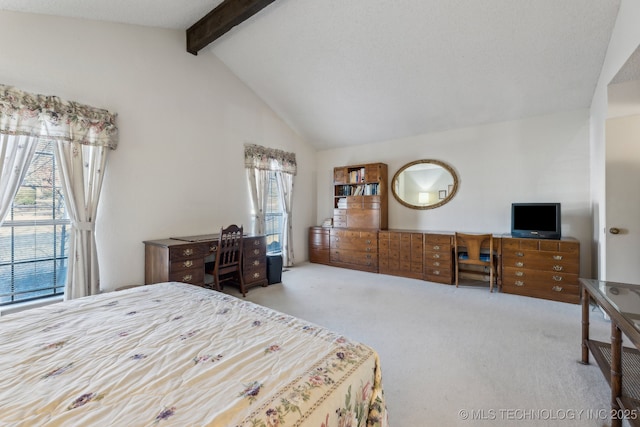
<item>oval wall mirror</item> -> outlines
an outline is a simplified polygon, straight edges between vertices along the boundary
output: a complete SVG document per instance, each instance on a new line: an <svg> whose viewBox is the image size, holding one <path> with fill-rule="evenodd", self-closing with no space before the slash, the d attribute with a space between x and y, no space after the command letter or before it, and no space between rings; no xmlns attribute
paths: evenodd
<svg viewBox="0 0 640 427"><path fill-rule="evenodd" d="M400 168L395 174L391 183L392 192L397 201L407 207L414 209L432 209L443 205L450 201L456 193L458 185L458 178L452 167L440 161L431 159L424 159L411 162Z"/></svg>

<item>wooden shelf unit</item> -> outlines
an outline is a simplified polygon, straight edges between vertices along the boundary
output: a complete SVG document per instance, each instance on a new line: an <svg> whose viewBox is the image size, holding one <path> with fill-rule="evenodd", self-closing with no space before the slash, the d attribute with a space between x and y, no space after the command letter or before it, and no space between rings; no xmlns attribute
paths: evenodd
<svg viewBox="0 0 640 427"><path fill-rule="evenodd" d="M333 202L334 211L333 224L334 228L365 229L386 229L388 222L388 214L387 164L382 163L356 165L334 167L334 179Z"/></svg>

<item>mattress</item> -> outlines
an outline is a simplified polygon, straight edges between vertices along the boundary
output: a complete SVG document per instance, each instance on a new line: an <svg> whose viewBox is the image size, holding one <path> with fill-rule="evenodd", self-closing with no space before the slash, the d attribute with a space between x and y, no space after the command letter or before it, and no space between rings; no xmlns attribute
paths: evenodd
<svg viewBox="0 0 640 427"><path fill-rule="evenodd" d="M0 379L0 424L14 426L240 426L263 427L286 426L347 427L388 425L379 357L372 348L319 326L230 295L182 283L167 282L67 301L6 316L0 318L0 365L4 371Z"/></svg>

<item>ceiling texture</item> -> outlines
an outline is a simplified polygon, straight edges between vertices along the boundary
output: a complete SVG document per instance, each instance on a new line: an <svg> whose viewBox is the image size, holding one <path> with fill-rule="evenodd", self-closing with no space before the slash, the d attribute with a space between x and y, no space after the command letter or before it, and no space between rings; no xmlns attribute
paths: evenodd
<svg viewBox="0 0 640 427"><path fill-rule="evenodd" d="M590 107L621 0L276 0L262 10L201 50L198 55L213 53L259 96L290 126L319 150L375 142L458 128ZM0 9L186 30L223 1L219 0L13 0L0 0Z"/></svg>

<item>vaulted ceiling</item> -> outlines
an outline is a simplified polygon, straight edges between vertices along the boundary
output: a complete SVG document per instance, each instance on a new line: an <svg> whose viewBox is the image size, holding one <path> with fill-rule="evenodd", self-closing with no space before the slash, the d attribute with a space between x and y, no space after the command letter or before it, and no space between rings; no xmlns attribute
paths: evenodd
<svg viewBox="0 0 640 427"><path fill-rule="evenodd" d="M199 56L211 51L293 128L319 149L361 144L481 124L589 107L599 75L621 0L277 0L200 51ZM0 9L65 16L186 30L223 1L219 0L112 0L0 0Z"/></svg>

